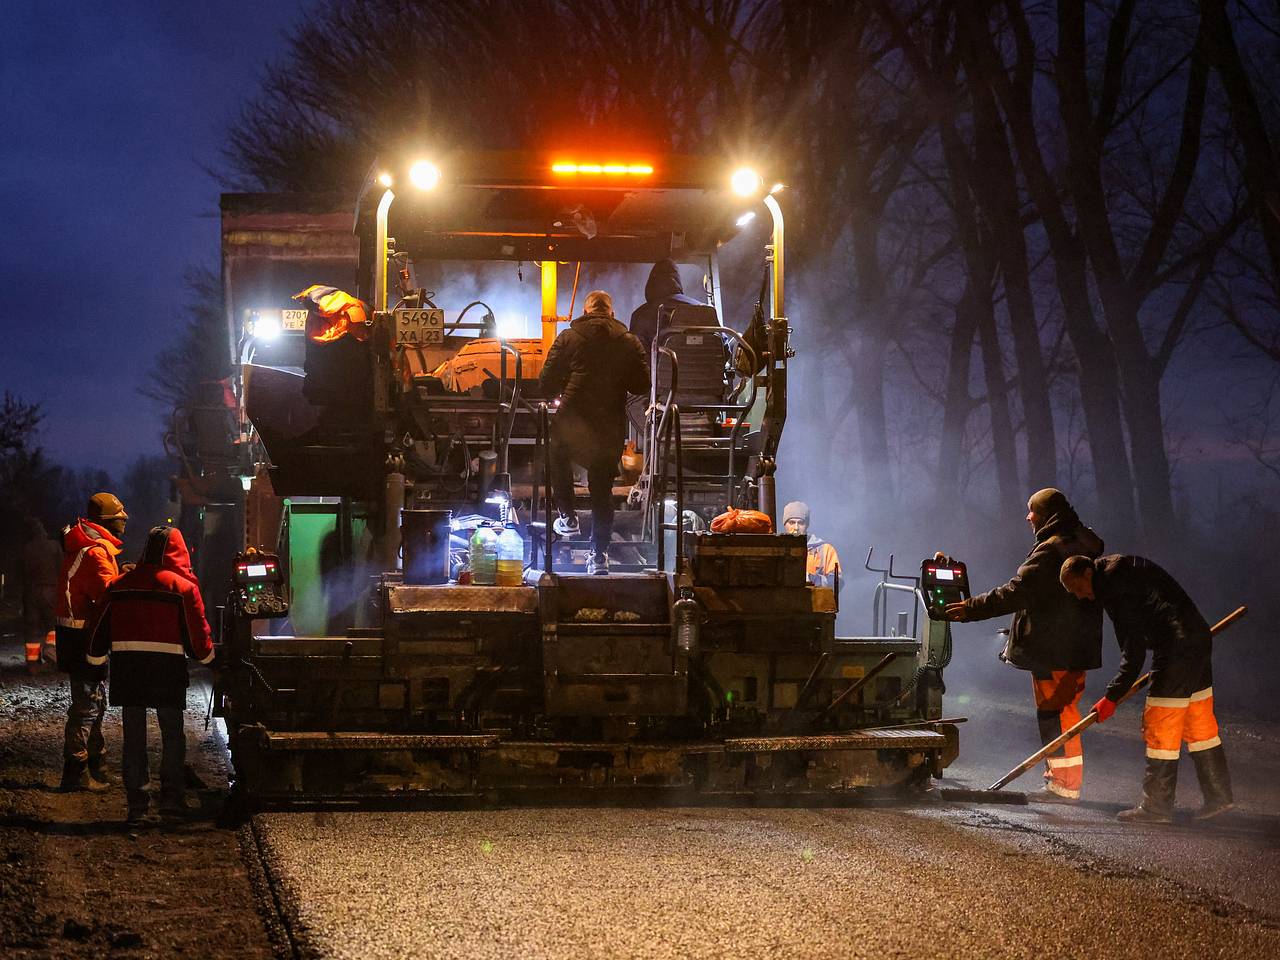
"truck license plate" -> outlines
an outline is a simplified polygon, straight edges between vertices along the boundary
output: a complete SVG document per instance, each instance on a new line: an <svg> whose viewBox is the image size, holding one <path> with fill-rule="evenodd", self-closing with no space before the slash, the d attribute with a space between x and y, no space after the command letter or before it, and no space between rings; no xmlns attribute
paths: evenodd
<svg viewBox="0 0 1280 960"><path fill-rule="evenodd" d="M442 309L433 308L425 309L416 309L402 308L394 310L395 322L395 344L402 345L443 344L444 313Z"/></svg>

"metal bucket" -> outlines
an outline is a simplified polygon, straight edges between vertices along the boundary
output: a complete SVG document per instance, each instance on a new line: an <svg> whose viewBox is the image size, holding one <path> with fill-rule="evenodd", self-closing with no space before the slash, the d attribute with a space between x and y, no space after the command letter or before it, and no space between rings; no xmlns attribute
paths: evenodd
<svg viewBox="0 0 1280 960"><path fill-rule="evenodd" d="M442 584L449 582L450 564L450 538L452 510L416 510L404 509L401 515L401 529L403 556L403 582L407 584Z"/></svg>

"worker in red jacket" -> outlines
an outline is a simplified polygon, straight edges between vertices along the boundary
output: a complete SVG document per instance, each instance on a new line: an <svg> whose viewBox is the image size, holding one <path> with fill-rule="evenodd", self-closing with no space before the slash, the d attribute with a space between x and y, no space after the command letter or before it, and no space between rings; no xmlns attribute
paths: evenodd
<svg viewBox="0 0 1280 960"><path fill-rule="evenodd" d="M109 585L121 574L118 561L128 516L121 501L112 493L100 492L89 498L85 516L63 530L63 556L54 610L57 668L69 674L70 698L64 735L64 761L60 789L67 792L80 789L105 790L109 781L105 766L105 744L101 727L106 705L106 667L86 663L86 626Z"/></svg>
<svg viewBox="0 0 1280 960"><path fill-rule="evenodd" d="M150 803L146 789L149 779L146 739L146 708L155 708L162 738L161 810L170 813L186 811L184 786L185 738L183 718L188 682L187 655L207 664L213 660L214 650L198 582L191 568L189 551L179 530L163 525L151 529L139 565L113 583L106 593L91 625L87 658L89 664L104 664L111 657L110 705L123 707L123 775L131 823L145 817Z"/></svg>

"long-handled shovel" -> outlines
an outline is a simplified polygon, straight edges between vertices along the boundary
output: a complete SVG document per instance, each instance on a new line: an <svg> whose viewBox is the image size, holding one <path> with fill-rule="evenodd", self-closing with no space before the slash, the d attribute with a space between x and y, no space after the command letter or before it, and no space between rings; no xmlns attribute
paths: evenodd
<svg viewBox="0 0 1280 960"><path fill-rule="evenodd" d="M1094 709L1061 735L1019 764L985 790L969 790L957 788L947 788L940 791L941 796L948 800L1026 804L1025 794L1014 792L1004 793L1000 792L1004 786L1016 779L1098 721L1099 715ZM1216 635L1246 614L1247 606L1241 606L1212 626L1211 633ZM1140 677L1116 703L1122 703L1136 693L1146 688L1152 679L1149 671Z"/></svg>

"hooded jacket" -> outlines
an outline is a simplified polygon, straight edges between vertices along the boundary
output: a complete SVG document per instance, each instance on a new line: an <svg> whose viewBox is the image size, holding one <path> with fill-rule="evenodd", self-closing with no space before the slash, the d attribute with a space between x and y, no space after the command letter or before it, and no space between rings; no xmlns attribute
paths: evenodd
<svg viewBox="0 0 1280 960"><path fill-rule="evenodd" d="M561 402L557 420L580 422L595 441L621 447L625 434L625 404L628 393L647 394L650 386L648 363L641 343L616 318L601 314L585 314L573 320L569 329L560 333L548 353L540 375L540 387L545 397L561 396Z"/></svg>
<svg viewBox="0 0 1280 960"><path fill-rule="evenodd" d="M1118 701L1139 677L1148 648L1153 651L1153 669L1164 668L1175 658L1208 658L1211 650L1211 628L1191 599L1173 577L1152 561L1136 556L1110 555L1097 560L1093 577L1094 594L1112 621L1121 651L1119 671L1106 690L1107 697Z"/></svg>
<svg viewBox="0 0 1280 960"><path fill-rule="evenodd" d="M108 587L119 575L118 558L123 543L104 527L82 517L63 531L63 554L55 605L57 666L64 672L84 672L106 675L103 670L90 670L84 658L86 637L84 629Z"/></svg>
<svg viewBox="0 0 1280 960"><path fill-rule="evenodd" d="M185 705L188 680L186 661L188 654L206 664L213 660L214 650L198 583L192 570L187 546L177 528L157 527L150 533L141 562L108 588L89 628L88 663L103 664L111 656L110 704L114 706L138 706L182 709Z"/></svg>
<svg viewBox="0 0 1280 960"><path fill-rule="evenodd" d="M700 305L698 301L684 294L677 264L672 259L663 259L654 264L645 286L645 303L634 310L630 318L630 330L639 340L647 357L658 330L659 308L664 306L669 307L677 303Z"/></svg>
<svg viewBox="0 0 1280 960"><path fill-rule="evenodd" d="M968 620L983 620L1013 613L1010 635L1004 658L1015 667L1036 672L1059 670L1082 671L1101 667L1102 607L1098 602L1076 600L1059 582L1059 571L1064 560L1079 553L1096 559L1103 551L1103 541L1083 523L1062 494L1053 490L1057 497L1048 504L1056 511L1047 515L1036 529L1034 545L1010 582L965 602Z"/></svg>

